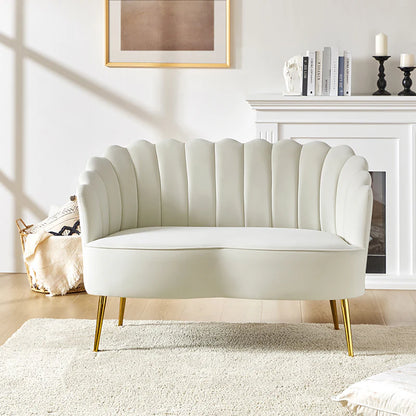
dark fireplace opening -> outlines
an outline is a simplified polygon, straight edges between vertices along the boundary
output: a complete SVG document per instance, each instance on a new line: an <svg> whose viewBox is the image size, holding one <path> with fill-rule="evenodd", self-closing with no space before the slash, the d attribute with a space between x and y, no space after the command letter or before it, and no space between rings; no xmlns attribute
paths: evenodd
<svg viewBox="0 0 416 416"><path fill-rule="evenodd" d="M373 171L369 173L372 177L373 207L371 227L367 263L366 273L386 273L386 172L378 172Z"/></svg>

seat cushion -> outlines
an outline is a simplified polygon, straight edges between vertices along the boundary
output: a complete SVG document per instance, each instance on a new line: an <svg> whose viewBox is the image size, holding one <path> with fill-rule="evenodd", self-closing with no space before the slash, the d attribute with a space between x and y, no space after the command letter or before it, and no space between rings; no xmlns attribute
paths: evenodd
<svg viewBox="0 0 416 416"><path fill-rule="evenodd" d="M99 248L168 250L211 249L218 249L225 248L230 249L253 250L300 251L325 251L354 250L358 248L350 245L337 235L320 231L304 229L248 227L148 227L125 230L91 242L87 246Z"/></svg>
<svg viewBox="0 0 416 416"><path fill-rule="evenodd" d="M227 297L261 299L340 299L358 296L364 293L365 264L366 250L350 245L338 236L325 232L300 229L217 227L154 227L125 230L91 242L84 246L84 279L87 292L95 295L128 297L161 298Z"/></svg>

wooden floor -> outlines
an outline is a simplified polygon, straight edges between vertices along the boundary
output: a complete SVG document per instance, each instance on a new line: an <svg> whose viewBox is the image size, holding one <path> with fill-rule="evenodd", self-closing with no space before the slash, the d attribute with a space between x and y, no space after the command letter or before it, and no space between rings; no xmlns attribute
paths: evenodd
<svg viewBox="0 0 416 416"><path fill-rule="evenodd" d="M319 323L332 322L330 307L328 301L267 301L213 298L213 299L168 300L154 299L127 299L125 319L146 320L158 319L169 320L218 321L233 322L285 322L289 323L312 322ZM97 297L83 293L63 296L50 297L30 291L25 274L0 274L0 346L27 320L33 318L69 318L96 319ZM364 296L350 300L351 318L352 324L409 325L416 325L416 291L396 291L368 290ZM118 298L108 298L105 318L116 319L118 312ZM339 309L338 315L342 317Z"/></svg>

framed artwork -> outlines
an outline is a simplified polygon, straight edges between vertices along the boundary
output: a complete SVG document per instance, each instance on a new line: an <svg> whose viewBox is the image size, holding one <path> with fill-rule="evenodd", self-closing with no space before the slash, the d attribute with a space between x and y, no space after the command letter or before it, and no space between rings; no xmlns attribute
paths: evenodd
<svg viewBox="0 0 416 416"><path fill-rule="evenodd" d="M218 68L230 66L230 0L106 0L106 65L110 67L185 67Z"/></svg>

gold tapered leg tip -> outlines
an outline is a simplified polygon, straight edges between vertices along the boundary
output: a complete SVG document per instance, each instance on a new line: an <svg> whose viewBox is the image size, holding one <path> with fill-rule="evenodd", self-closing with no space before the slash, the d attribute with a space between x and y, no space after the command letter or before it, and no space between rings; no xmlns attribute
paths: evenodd
<svg viewBox="0 0 416 416"><path fill-rule="evenodd" d="M337 310L336 300L330 300L331 311L335 330L339 330L339 326Z"/></svg>
<svg viewBox="0 0 416 416"><path fill-rule="evenodd" d="M125 308L126 303L126 299L125 297L121 297L120 300L119 313L118 326L122 326L123 324Z"/></svg>
<svg viewBox="0 0 416 416"><path fill-rule="evenodd" d="M352 337L351 326L350 317L349 304L347 299L342 299L341 302L341 307L343 315L345 333L347 345L348 353L349 356L352 357L354 356L353 349Z"/></svg>
<svg viewBox="0 0 416 416"><path fill-rule="evenodd" d="M106 296L100 296L98 302L97 314L96 325L95 335L94 339L93 350L94 352L98 352L99 345L102 328L105 309L107 298Z"/></svg>

